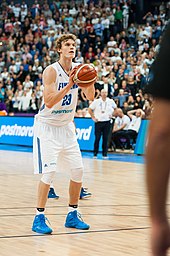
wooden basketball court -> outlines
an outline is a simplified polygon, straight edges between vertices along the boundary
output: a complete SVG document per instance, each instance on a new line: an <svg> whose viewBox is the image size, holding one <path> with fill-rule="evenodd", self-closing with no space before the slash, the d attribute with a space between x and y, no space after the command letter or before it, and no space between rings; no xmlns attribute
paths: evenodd
<svg viewBox="0 0 170 256"><path fill-rule="evenodd" d="M54 231L52 235L41 235L31 231L32 222L35 214L36 198L37 185L40 177L33 174L32 153L17 152L11 151L0 151L0 197L1 201L0 212L0 256L16 256L20 255L31 256L39 256L43 255L54 256L121 256L127 255L140 256L145 256L150 255L149 240L150 225L148 215L148 203L146 197L144 178L144 165L142 164L84 158L85 171L84 176L84 186L87 186L92 193L92 197L88 199L80 201L80 208L84 219L92 227L87 231L81 231L74 229L68 229L64 227L65 217L67 213L68 191L68 187L69 175L67 171L56 174L55 189L60 196L59 200L49 199L47 205L46 214Z"/></svg>

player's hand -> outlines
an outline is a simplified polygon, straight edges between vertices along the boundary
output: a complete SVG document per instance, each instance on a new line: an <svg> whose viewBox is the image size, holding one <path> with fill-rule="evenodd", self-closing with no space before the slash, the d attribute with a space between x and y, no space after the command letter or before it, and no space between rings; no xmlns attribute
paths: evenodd
<svg viewBox="0 0 170 256"><path fill-rule="evenodd" d="M151 242L152 252L152 256L167 256L168 254L168 248L170 248L170 228L168 223L166 222L164 223L153 225L151 232Z"/></svg>
<svg viewBox="0 0 170 256"><path fill-rule="evenodd" d="M79 84L77 82L78 86L83 90L87 90L85 89L91 90L92 87L93 89L95 82L96 84L97 79L97 77L93 82L89 83L89 86L87 87L83 87L79 86Z"/></svg>
<svg viewBox="0 0 170 256"><path fill-rule="evenodd" d="M75 83L73 80L74 77L77 69L79 67L75 66L77 67L74 67L71 71L69 75L69 84L72 85Z"/></svg>

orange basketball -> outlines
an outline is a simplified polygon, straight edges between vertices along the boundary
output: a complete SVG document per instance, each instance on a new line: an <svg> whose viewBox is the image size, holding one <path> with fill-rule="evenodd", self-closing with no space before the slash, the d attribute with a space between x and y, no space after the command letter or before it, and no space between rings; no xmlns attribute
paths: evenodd
<svg viewBox="0 0 170 256"><path fill-rule="evenodd" d="M78 67L78 69L76 71L73 79L76 84L81 87L87 87L91 85L96 79L97 77L97 73L93 64L80 64Z"/></svg>

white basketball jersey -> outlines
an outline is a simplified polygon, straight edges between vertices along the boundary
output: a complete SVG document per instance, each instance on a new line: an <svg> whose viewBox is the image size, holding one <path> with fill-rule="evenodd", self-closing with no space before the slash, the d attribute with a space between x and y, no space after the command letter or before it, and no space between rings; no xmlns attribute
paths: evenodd
<svg viewBox="0 0 170 256"><path fill-rule="evenodd" d="M47 108L43 102L43 104L38 113L35 118L47 124L58 126L62 126L67 124L72 121L73 121L76 107L77 103L78 91L78 87L75 83L70 90L68 92L63 98L63 99L56 104L51 108ZM58 62L53 63L49 66L51 66L55 69L57 74L56 83L56 90L59 91L67 85L69 81L69 77L62 67ZM80 64L74 63L72 63L72 68Z"/></svg>

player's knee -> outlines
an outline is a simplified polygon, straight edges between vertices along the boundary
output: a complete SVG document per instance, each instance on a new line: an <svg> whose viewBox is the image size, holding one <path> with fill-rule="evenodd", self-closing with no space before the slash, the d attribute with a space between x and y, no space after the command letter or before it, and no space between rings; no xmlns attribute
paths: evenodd
<svg viewBox="0 0 170 256"><path fill-rule="evenodd" d="M82 182L83 174L83 168L75 168L77 169L72 169L71 172L71 180L75 182L80 183Z"/></svg>
<svg viewBox="0 0 170 256"><path fill-rule="evenodd" d="M51 171L53 172L45 173L44 173L41 179L42 182L49 185L53 182L55 174L55 171Z"/></svg>

